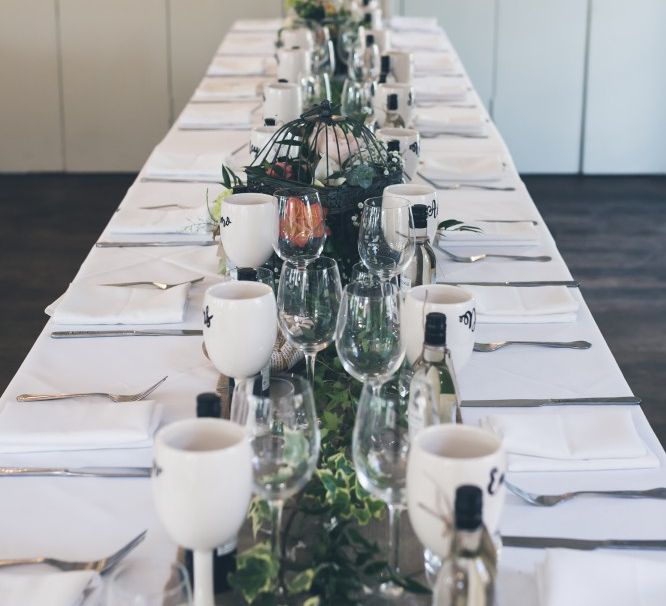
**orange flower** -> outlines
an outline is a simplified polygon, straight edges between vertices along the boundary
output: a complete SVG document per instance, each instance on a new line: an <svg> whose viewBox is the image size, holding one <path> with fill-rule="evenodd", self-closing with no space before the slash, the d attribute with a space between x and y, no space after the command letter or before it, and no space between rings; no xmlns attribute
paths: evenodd
<svg viewBox="0 0 666 606"><path fill-rule="evenodd" d="M325 222L324 220L325 212L320 203L313 203L308 206L301 199L296 196L290 196L287 200L285 211L283 217L280 222L280 237L289 241L291 245L300 248L306 245L309 239L323 237L325 232Z"/></svg>

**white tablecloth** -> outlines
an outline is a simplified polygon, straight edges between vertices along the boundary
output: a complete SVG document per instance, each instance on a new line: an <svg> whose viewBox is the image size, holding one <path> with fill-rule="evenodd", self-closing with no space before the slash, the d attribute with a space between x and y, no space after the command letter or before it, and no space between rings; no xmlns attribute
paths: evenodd
<svg viewBox="0 0 666 606"><path fill-rule="evenodd" d="M110 553L147 527L147 539L131 557L146 555L162 556L175 549L156 519L148 480L116 480L37 478L1 478L0 527L3 559L49 553L74 559L93 558ZM102 385L114 385L117 391L136 391L167 374L170 378L151 396L164 405L164 422L194 415L196 394L215 389L217 373L201 353L201 337L176 337L52 340L49 335L53 327L49 321L4 394L2 402L22 392L48 390L97 390ZM582 305L576 322L564 324L514 325L477 325L476 340L524 339L547 340L590 340L590 350L508 348L491 354L475 353L460 375L462 398L473 399L605 396L624 396L632 394L580 292L573 291ZM422 140L422 155L432 150L487 151L501 154L508 166L505 181L517 187L514 192L486 192L478 190L439 191L440 218L501 219L534 219L538 221L539 245L515 248L517 254L552 255L551 263L512 263L499 260L473 264L456 264L438 256L440 276L454 281L559 280L572 278L554 241L516 171L505 143L491 122L487 139L438 138ZM530 507L509 494L501 526L503 534L599 538L666 538L666 505L663 501L643 500L580 499L554 508ZM178 280L201 274L206 279L191 288L184 327L200 327L200 305L205 289L216 280L216 247L174 248L93 249L74 279L92 282L137 278L146 262L161 259L163 272ZM630 407L639 432L661 463L660 469L582 473L521 474L511 479L528 490L554 493L580 488L640 488L666 485L665 454L640 407ZM505 548L502 553L501 603L535 605L534 567L544 552ZM143 183L149 162L121 204L128 207L174 202L195 206L201 203L208 188L212 199L220 187L203 183ZM112 465L117 464L150 465L151 449L142 450L0 456L0 465ZM189 154L211 150L222 159L248 139L249 132L234 131L184 132L174 126L157 148L161 152ZM465 423L476 423L488 410L464 410ZM469 100L481 106L480 98L472 91ZM475 252L473 247L456 247L466 254ZM513 248L504 246L501 252L510 254ZM105 233L101 239L116 239Z"/></svg>

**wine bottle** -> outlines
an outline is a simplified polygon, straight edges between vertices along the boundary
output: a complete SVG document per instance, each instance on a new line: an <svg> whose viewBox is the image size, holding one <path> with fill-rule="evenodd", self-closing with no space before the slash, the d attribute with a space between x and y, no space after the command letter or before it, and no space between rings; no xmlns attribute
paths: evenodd
<svg viewBox="0 0 666 606"><path fill-rule="evenodd" d="M404 292L415 286L432 284L436 277L436 258L427 234L427 225L428 207L422 203L411 206L412 214L409 221L410 230L414 233L416 243L414 256L400 276L400 289Z"/></svg>

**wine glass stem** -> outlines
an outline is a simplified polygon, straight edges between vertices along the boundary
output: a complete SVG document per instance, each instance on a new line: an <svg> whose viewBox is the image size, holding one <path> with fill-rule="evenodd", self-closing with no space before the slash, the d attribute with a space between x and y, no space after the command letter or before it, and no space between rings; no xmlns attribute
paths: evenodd
<svg viewBox="0 0 666 606"><path fill-rule="evenodd" d="M399 548L400 526L400 509L396 509L394 505L387 504L389 516L388 520L389 528L388 546L389 550L388 557L388 564L390 572L397 574L399 573Z"/></svg>
<svg viewBox="0 0 666 606"><path fill-rule="evenodd" d="M305 357L307 378L312 388L314 389L315 365L316 353L305 353Z"/></svg>
<svg viewBox="0 0 666 606"><path fill-rule="evenodd" d="M236 378L233 394L230 395L231 401L230 420L244 426L247 421L247 413L246 390L247 379Z"/></svg>
<svg viewBox="0 0 666 606"><path fill-rule="evenodd" d="M271 549L276 562L280 562L282 549L281 542L281 529L283 506L283 500L276 500L274 501L269 501L269 506L271 514L272 525L271 536Z"/></svg>
<svg viewBox="0 0 666 606"><path fill-rule="evenodd" d="M374 398L378 398L381 394L380 390L381 390L382 383L374 381L369 383L369 385L371 393L373 397Z"/></svg>
<svg viewBox="0 0 666 606"><path fill-rule="evenodd" d="M194 550L194 606L215 606L214 601L213 557L212 551L206 550Z"/></svg>

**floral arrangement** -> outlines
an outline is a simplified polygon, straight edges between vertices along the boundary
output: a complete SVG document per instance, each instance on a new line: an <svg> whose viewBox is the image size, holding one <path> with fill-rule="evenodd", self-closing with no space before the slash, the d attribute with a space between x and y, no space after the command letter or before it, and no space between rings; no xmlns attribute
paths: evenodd
<svg viewBox="0 0 666 606"><path fill-rule="evenodd" d="M321 22L347 16L348 12L342 5L341 0L286 0L286 8L294 11L301 19Z"/></svg>

